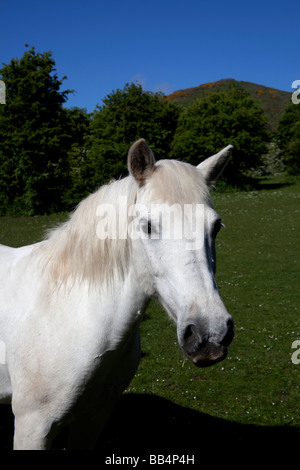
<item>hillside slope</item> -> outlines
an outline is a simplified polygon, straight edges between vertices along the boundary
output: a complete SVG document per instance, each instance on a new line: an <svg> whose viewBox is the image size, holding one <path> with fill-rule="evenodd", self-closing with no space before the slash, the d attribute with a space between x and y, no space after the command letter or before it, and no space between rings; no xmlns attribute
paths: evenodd
<svg viewBox="0 0 300 470"><path fill-rule="evenodd" d="M177 102L185 106L187 106L197 99L203 97L212 92L225 90L233 83L239 84L241 86L250 93L253 98L259 100L263 109L268 117L268 120L271 131L275 131L277 127L278 122L291 98L291 93L245 81L237 81L233 79L225 79L215 82L207 83L199 86L176 91L173 93L166 96L165 99Z"/></svg>

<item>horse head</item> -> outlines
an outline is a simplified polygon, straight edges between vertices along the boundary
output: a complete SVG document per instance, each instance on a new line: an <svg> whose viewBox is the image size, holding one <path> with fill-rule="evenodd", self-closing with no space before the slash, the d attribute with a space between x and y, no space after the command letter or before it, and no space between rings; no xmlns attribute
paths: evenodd
<svg viewBox="0 0 300 470"><path fill-rule="evenodd" d="M205 160L196 167L183 162L171 160L163 160L156 162L153 153L144 140L140 139L131 148L128 155L128 164L129 172L136 181L138 186L135 210L136 222L135 226L140 236L133 241L133 250L136 278L141 287L148 296L156 299L164 308L177 325L177 332L179 344L185 354L196 366L203 367L211 365L224 359L227 354L227 349L234 336L234 323L220 296L215 278L216 264L215 239L222 226L221 218L213 208L209 194L209 186L219 177L228 161L233 146L227 147L217 154Z"/></svg>

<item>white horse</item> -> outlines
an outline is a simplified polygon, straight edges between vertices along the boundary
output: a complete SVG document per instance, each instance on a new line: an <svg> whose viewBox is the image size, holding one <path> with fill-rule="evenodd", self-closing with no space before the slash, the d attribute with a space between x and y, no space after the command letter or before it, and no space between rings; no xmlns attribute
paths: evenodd
<svg viewBox="0 0 300 470"><path fill-rule="evenodd" d="M2 347L0 370L0 403L11 402L15 420L14 449L48 449L54 437L63 426L70 425L70 448L92 448L109 416L116 401L132 379L139 363L140 348L138 327L151 297L157 299L176 323L179 344L186 356L198 366L208 366L224 359L234 335L233 322L220 297L214 276L216 267L214 240L221 226L221 220L210 203L208 187L221 173L230 155L231 146L204 161L197 167L179 161L165 160L157 162L145 141L141 139L131 146L128 156L129 176L104 186L81 202L68 221L50 232L44 242L15 249L0 245L0 340Z"/></svg>

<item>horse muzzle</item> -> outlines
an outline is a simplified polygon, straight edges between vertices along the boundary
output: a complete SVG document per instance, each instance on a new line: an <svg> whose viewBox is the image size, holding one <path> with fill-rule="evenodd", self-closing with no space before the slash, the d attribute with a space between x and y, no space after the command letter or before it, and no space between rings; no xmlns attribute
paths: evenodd
<svg viewBox="0 0 300 470"><path fill-rule="evenodd" d="M179 343L186 356L198 367L207 367L215 364L226 358L229 344L230 344L234 336L234 325L231 318L227 321L225 333L221 339L219 340L209 337L209 335L203 333L203 324L199 325L191 324L187 325L179 339Z"/></svg>
<svg viewBox="0 0 300 470"><path fill-rule="evenodd" d="M206 367L211 366L221 361L226 358L228 350L227 347L212 342L208 342L200 347L198 351L190 355L187 355L190 360L198 367Z"/></svg>

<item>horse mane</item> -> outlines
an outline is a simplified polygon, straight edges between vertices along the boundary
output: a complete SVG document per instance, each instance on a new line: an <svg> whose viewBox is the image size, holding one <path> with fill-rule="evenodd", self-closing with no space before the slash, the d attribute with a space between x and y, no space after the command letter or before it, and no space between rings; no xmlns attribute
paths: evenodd
<svg viewBox="0 0 300 470"><path fill-rule="evenodd" d="M130 257L131 245L129 237L102 240L97 235L97 224L101 222L97 213L101 204L113 204L116 210L116 218L120 222L119 233L123 233L126 228L127 213L119 212L119 198L125 195L128 205L134 204L136 199L137 185L133 177L129 176L121 180L113 181L101 187L81 202L70 216L68 220L48 232L45 240L41 247L40 259L43 270L47 270L57 285L65 284L67 280L72 282L86 280L91 284L107 281L110 283L116 276L123 277L127 271Z"/></svg>
<svg viewBox="0 0 300 470"><path fill-rule="evenodd" d="M120 206L120 201L122 197L126 198L127 208L135 204L137 195L138 185L134 178L130 175L120 180L115 180L97 190L81 202L70 216L68 220L47 233L46 240L41 244L39 252L43 271L47 270L56 285L64 285L67 281L71 281L71 285L76 280L81 281L86 280L91 284L112 284L115 278L124 278L128 271L131 254L131 241L127 234L127 210ZM191 165L182 162L171 160L160 160L156 165L154 173L145 184L146 190L148 189L151 202L166 202L170 204L177 203L181 204L204 201L209 202L209 191L199 170ZM97 224L101 223L98 215L99 207L104 204L112 204L117 212L110 214L118 220L117 232L122 237L100 239L97 235ZM105 222L109 224L111 220Z"/></svg>

